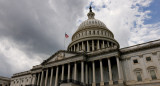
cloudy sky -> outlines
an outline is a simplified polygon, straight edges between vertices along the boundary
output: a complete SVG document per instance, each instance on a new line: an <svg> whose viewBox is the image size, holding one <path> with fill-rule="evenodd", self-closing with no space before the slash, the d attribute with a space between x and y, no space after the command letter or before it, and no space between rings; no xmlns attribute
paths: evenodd
<svg viewBox="0 0 160 86"><path fill-rule="evenodd" d="M159 9L160 0L91 0L48 0L0 0L0 76L11 77L13 73L25 71L31 69L33 65L37 65L39 64L53 54L58 50L66 49L67 45L71 42L71 38L72 34L76 31L80 23L87 19L88 8L91 3L93 7L93 12L95 12L95 18L100 20L104 22L109 29L114 33L116 39L120 44L121 48L158 39L160 39L160 13ZM66 41L65 46L66 46L64 49L64 36L65 32L70 36Z"/></svg>

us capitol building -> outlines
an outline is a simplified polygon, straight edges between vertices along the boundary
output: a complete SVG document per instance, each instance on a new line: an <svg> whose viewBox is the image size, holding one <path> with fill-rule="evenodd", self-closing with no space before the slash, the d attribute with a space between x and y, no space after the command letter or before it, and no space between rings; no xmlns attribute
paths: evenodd
<svg viewBox="0 0 160 86"><path fill-rule="evenodd" d="M160 40L151 41L146 43L136 45L123 48L121 48L118 42L114 39L114 35L106 26L103 22L94 18L95 14L90 6L90 10L87 15L88 19L81 23L77 30L72 37L72 42L68 46L68 50L62 50L58 51L50 57L42 62L41 64L34 66L28 71L23 72L14 74L13 75L10 82L10 86L160 86Z"/></svg>

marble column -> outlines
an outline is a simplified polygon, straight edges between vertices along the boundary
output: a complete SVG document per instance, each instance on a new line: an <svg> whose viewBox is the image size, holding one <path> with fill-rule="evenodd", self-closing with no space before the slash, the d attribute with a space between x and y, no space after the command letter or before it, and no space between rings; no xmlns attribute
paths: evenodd
<svg viewBox="0 0 160 86"><path fill-rule="evenodd" d="M100 48L99 40L97 40L97 50L101 49Z"/></svg>
<svg viewBox="0 0 160 86"><path fill-rule="evenodd" d="M68 63L68 74L67 79L70 80L70 63Z"/></svg>
<svg viewBox="0 0 160 86"><path fill-rule="evenodd" d="M58 77L59 67L57 65L56 72L55 85L53 86L58 86Z"/></svg>
<svg viewBox="0 0 160 86"><path fill-rule="evenodd" d="M85 79L87 85L88 83L88 66L86 62L85 69L85 75L86 81Z"/></svg>
<svg viewBox="0 0 160 86"><path fill-rule="evenodd" d="M77 80L77 63L75 61L74 66L74 80Z"/></svg>
<svg viewBox="0 0 160 86"><path fill-rule="evenodd" d="M114 46L112 42L111 45L112 48Z"/></svg>
<svg viewBox="0 0 160 86"><path fill-rule="evenodd" d="M53 76L53 66L51 69L51 73L50 82L50 86L52 86Z"/></svg>
<svg viewBox="0 0 160 86"><path fill-rule="evenodd" d="M37 85L39 86L40 76L40 72L38 75Z"/></svg>
<svg viewBox="0 0 160 86"><path fill-rule="evenodd" d="M82 42L82 50L85 51L84 46L84 42Z"/></svg>
<svg viewBox="0 0 160 86"><path fill-rule="evenodd" d="M107 47L110 47L109 42L107 42Z"/></svg>
<svg viewBox="0 0 160 86"><path fill-rule="evenodd" d="M84 83L84 62L82 60L81 65L81 82Z"/></svg>
<svg viewBox="0 0 160 86"><path fill-rule="evenodd" d="M93 75L93 79L92 86L96 86L95 73L95 64L93 60L92 65Z"/></svg>
<svg viewBox="0 0 160 86"><path fill-rule="evenodd" d="M94 40L92 40L92 51L94 51Z"/></svg>
<svg viewBox="0 0 160 86"><path fill-rule="evenodd" d="M64 65L62 65L62 72L61 76L62 74L61 79L63 82L64 78Z"/></svg>
<svg viewBox="0 0 160 86"><path fill-rule="evenodd" d="M42 71L41 78L40 86L43 86L43 83L44 71Z"/></svg>
<svg viewBox="0 0 160 86"><path fill-rule="evenodd" d="M105 48L104 42L103 40L102 48Z"/></svg>
<svg viewBox="0 0 160 86"><path fill-rule="evenodd" d="M100 85L103 86L104 86L104 82L103 71L103 64L101 59L100 61L100 70L101 80Z"/></svg>
<svg viewBox="0 0 160 86"><path fill-rule="evenodd" d="M76 48L74 44L74 51L76 51Z"/></svg>
<svg viewBox="0 0 160 86"><path fill-rule="evenodd" d="M90 46L88 40L87 43L87 52L90 52Z"/></svg>
<svg viewBox="0 0 160 86"><path fill-rule="evenodd" d="M122 78L122 76L120 75L122 75L120 71L120 64L119 59L120 58L116 57L117 64L118 72L119 80L118 81L119 83L123 83Z"/></svg>
<svg viewBox="0 0 160 86"><path fill-rule="evenodd" d="M32 84L35 85L36 83L36 74L33 74L32 77Z"/></svg>
<svg viewBox="0 0 160 86"><path fill-rule="evenodd" d="M71 50L72 52L72 48L71 46Z"/></svg>
<svg viewBox="0 0 160 86"><path fill-rule="evenodd" d="M47 86L48 74L48 70L47 68L46 73L45 84L45 86Z"/></svg>
<svg viewBox="0 0 160 86"><path fill-rule="evenodd" d="M109 84L112 85L113 83L112 76L112 72L111 67L110 58L108 58L108 62L109 74L109 80L110 78Z"/></svg>

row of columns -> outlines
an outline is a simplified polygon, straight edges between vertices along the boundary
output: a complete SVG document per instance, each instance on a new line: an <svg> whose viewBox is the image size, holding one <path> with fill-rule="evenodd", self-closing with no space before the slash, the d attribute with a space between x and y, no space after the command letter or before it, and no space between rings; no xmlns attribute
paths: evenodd
<svg viewBox="0 0 160 86"><path fill-rule="evenodd" d="M81 41L81 47L79 42L77 45L76 47L76 44L71 47L70 50L71 51L78 51L83 50L88 52L96 50L95 49L95 45L93 44L95 44L94 40L92 40L91 45L89 43L89 41L85 41L88 43L85 45L83 41L82 43ZM100 41L99 43L100 39L99 41L98 39L96 45L97 43L96 47L98 51L100 48L104 48L105 48L105 44L104 39L100 45ZM109 46L113 47L115 45L113 43L109 42L107 42L106 45L106 47L111 47ZM93 46L92 47L92 48L90 51L90 46ZM85 49L85 47L86 45L87 47L87 49ZM110 45L110 43L111 43L111 44ZM101 46L102 47L100 47L100 46Z"/></svg>
<svg viewBox="0 0 160 86"><path fill-rule="evenodd" d="M82 60L81 65L81 82L84 83L88 84L88 66L86 63L85 68L86 68L85 71L85 77L84 76L84 63ZM43 81L45 81L45 86L47 86L48 76L48 70L46 70L46 73L45 80L43 80L44 78L44 71L42 71L41 76L41 81L40 78L40 74L39 72L38 77L36 85L39 85L40 82L40 86L43 86ZM100 64L100 74L101 80L100 84L101 86L104 85L104 81L103 70L103 65L102 60L99 60ZM109 84L112 85L113 83L112 76L112 72L110 58L108 58L108 62L109 74ZM96 86L95 66L95 62L93 60L92 65L93 79L92 86ZM117 57L116 57L118 72L119 81L123 80L122 79L122 78L120 70L119 58ZM74 72L73 79L76 80L77 80L77 64L75 61L74 66ZM56 70L55 85L53 86L58 86L58 76L59 68L57 65ZM51 68L51 72L50 76L51 74L49 86L52 86L53 76L53 67ZM71 66L69 62L68 67L68 73L67 78L68 80L71 79L70 74L72 73L70 72ZM62 72L61 80L64 80L64 65L62 65L62 70L61 74ZM87 81L84 81L84 77L85 78L86 78L85 80Z"/></svg>
<svg viewBox="0 0 160 86"><path fill-rule="evenodd" d="M111 65L110 58L108 58L108 62L109 74L109 84L112 85L113 83L112 76L112 72ZM122 76L120 75L122 75L120 71L120 68L119 59L117 56L116 58L118 71L118 75L119 79L118 81L120 84L123 83L122 80ZM100 62L100 72L101 80L100 85L104 85L104 81L103 72L103 64L101 59ZM93 81L92 86L96 86L95 73L95 64L96 63L92 62L93 76Z"/></svg>

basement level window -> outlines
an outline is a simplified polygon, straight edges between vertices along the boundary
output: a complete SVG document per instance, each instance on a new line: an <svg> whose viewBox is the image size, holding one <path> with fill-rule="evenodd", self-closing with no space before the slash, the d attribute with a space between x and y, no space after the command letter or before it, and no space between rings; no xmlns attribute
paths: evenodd
<svg viewBox="0 0 160 86"><path fill-rule="evenodd" d="M146 61L151 61L151 57L146 57Z"/></svg>
<svg viewBox="0 0 160 86"><path fill-rule="evenodd" d="M133 63L136 63L134 64L138 63L138 61L136 58L134 61L133 59Z"/></svg>

